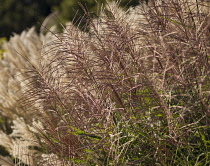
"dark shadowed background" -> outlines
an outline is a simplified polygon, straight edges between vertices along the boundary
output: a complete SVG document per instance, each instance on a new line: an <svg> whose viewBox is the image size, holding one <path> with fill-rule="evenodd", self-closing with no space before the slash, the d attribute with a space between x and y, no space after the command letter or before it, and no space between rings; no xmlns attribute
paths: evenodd
<svg viewBox="0 0 210 166"><path fill-rule="evenodd" d="M57 11L58 21L64 22L68 20L69 22L74 18L76 13L76 19L79 19L84 13L83 8L82 10L81 5L88 9L93 15L96 15L97 7L106 2L106 0L97 0L97 2L94 0L0 0L0 19L1 17L0 26L0 37L4 37L8 38L14 33L21 33L25 29L29 28L35 25L38 31L44 19L51 13ZM139 4L139 0L121 0L120 4L124 7L135 6Z"/></svg>

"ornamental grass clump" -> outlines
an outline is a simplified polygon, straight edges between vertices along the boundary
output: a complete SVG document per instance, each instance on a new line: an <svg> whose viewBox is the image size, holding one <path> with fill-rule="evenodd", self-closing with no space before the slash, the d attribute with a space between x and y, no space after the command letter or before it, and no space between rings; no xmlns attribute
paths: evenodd
<svg viewBox="0 0 210 166"><path fill-rule="evenodd" d="M19 102L26 112L33 113L42 124L42 129L35 128L42 143L44 152L52 155L57 164L52 165L152 165L209 165L210 161L209 152L210 131L209 127L210 119L210 66L209 59L210 47L209 3L190 0L172 0L166 3L158 0L150 0L148 4L142 3L138 6L125 11L119 8L118 3L109 3L106 7L101 9L99 17L93 20L86 11L86 16L89 20L86 26L86 31L82 31L71 23L65 26L63 33L51 33L56 38L43 47L42 60L38 68L31 63L28 72L30 76L23 80L22 96Z"/></svg>
<svg viewBox="0 0 210 166"><path fill-rule="evenodd" d="M39 122L36 117L37 114L32 110L30 113L28 109L23 109L19 101L22 97L26 83L22 81L29 77L30 77L30 73L24 72L25 68L30 69L31 67L30 62L34 67L38 68L41 57L42 44L51 40L52 40L53 36L48 34L44 35L36 33L34 28L23 31L20 35L16 34L11 37L9 41L4 41L1 46L3 51L2 56L0 62L0 70L1 68L0 77L0 143L0 165L11 165L20 164L37 165L38 161L42 160L42 154L40 140L37 136L34 127L39 126L38 123ZM9 158L4 156L10 156ZM46 158L44 155L44 159Z"/></svg>

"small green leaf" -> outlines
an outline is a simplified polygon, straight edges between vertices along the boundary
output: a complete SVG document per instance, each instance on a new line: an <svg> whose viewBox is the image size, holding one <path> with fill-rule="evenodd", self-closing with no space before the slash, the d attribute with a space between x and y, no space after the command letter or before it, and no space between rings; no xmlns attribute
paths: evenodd
<svg viewBox="0 0 210 166"><path fill-rule="evenodd" d="M158 117L162 117L163 115L159 113L160 114L155 115Z"/></svg>

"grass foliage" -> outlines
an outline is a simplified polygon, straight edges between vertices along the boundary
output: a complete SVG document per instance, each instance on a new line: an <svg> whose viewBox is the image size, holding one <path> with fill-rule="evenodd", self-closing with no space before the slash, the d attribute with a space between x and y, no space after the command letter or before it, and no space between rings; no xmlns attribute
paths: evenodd
<svg viewBox="0 0 210 166"><path fill-rule="evenodd" d="M106 8L101 9L100 17L95 20L86 15L89 20L87 32L83 32L71 24L66 25L63 33L52 33L56 39L43 46L42 60L38 68L32 64L26 75L31 75L25 79L22 96L19 101L26 112L32 113L43 125L42 129L37 128L45 152L55 154L62 165L152 165L175 165L202 166L210 164L210 68L210 27L209 4L205 2L182 0L172 0L165 3L158 0L150 0L148 5L144 4L126 11L119 8L117 3L109 3Z"/></svg>

